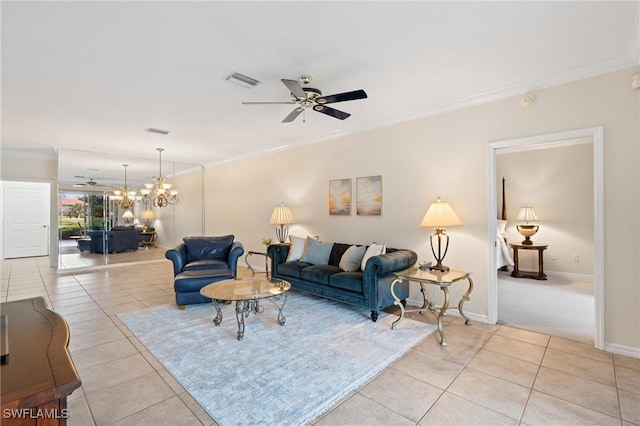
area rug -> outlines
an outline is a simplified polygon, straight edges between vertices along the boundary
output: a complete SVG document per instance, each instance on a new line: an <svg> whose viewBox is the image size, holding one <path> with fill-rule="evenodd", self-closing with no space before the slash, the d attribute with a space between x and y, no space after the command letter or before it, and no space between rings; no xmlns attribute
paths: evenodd
<svg viewBox="0 0 640 426"><path fill-rule="evenodd" d="M397 316L381 313L376 324L368 318L371 311L291 291L284 309L287 324L280 326L277 321L277 308L267 300L261 301L264 312L247 317L244 340L237 340L237 326L234 303L223 307L223 323L216 327L212 322L216 310L211 304L193 305L182 311L169 304L117 315L121 320L163 365L220 425L300 425L309 423L334 407L353 391L370 380L434 331L434 326L405 318L393 331L390 326Z"/></svg>

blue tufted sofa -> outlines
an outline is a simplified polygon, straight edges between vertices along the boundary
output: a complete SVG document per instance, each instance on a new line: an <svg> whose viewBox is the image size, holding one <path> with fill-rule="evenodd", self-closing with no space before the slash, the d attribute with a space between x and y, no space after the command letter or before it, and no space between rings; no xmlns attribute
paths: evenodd
<svg viewBox="0 0 640 426"><path fill-rule="evenodd" d="M89 230L87 235L91 238L90 247L90 251L96 253L118 253L128 251L134 251L138 249L141 229L131 226L125 227L117 226L108 231L102 230Z"/></svg>
<svg viewBox="0 0 640 426"><path fill-rule="evenodd" d="M386 248L386 254L374 256L367 261L364 271L346 272L339 267L340 259L351 244L334 243L327 265L315 265L298 260L292 261L286 261L290 247L288 244L274 244L269 246L267 252L271 260L272 277L282 279L290 282L293 288L342 302L371 309L371 319L375 322L378 317L378 311L392 305L394 300L390 292L390 285L394 278L393 272L409 268L417 262L417 254L410 250ZM394 290L399 298L404 301L409 295L409 289L408 282L397 284Z"/></svg>
<svg viewBox="0 0 640 426"><path fill-rule="evenodd" d="M183 242L172 249L166 251L165 257L173 262L174 282L174 288L176 295L176 304L180 310L189 304L209 303L212 301L200 294L200 288L212 283L223 280L237 278L237 259L245 252L242 243L235 241L233 235L211 237L183 237Z"/></svg>

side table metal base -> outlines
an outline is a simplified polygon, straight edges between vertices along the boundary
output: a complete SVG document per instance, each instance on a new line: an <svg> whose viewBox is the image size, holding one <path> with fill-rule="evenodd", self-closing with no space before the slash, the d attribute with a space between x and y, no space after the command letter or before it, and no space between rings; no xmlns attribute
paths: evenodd
<svg viewBox="0 0 640 426"><path fill-rule="evenodd" d="M427 298L425 284L424 282L419 282L423 300L422 306L416 309L406 309L402 302L396 295L394 291L394 286L404 280L400 278L396 278L391 284L390 290L394 300L394 304L400 307L401 313L399 318L392 323L391 328L393 329L396 325L404 316L405 312L418 312L422 314L427 310L432 313L438 322L438 331L440 335L442 346L447 346L448 344L444 331L443 317L447 314L447 310L450 309L449 304L449 285L439 285L444 295L444 300L442 306L437 306ZM465 302L471 299L469 296L473 290L473 282L470 276L466 276L470 285L459 301L457 308L460 314L465 320L465 325L470 325L471 321L464 313L463 307Z"/></svg>

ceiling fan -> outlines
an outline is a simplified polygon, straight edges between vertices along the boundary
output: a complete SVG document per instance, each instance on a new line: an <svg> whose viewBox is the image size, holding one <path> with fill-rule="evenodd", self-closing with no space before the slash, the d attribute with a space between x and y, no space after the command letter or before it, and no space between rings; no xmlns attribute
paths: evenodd
<svg viewBox="0 0 640 426"><path fill-rule="evenodd" d="M81 188L85 187L96 188L100 190L112 188L114 187L106 181L102 183L97 182L94 177L90 177L88 181L81 182L77 183L72 183L72 188ZM86 176L79 176L77 175L73 178L82 179L86 179Z"/></svg>
<svg viewBox="0 0 640 426"><path fill-rule="evenodd" d="M89 178L89 181L87 181L83 183L77 183L73 184L73 187L95 186L98 184L93 178ZM86 179L84 176L79 176L77 175L73 178Z"/></svg>
<svg viewBox="0 0 640 426"><path fill-rule="evenodd" d="M316 111L333 117L342 120L348 118L351 114L327 106L327 104L368 98L365 90L358 90L331 95L327 96L323 96L321 90L307 86L313 78L309 75L300 75L298 80L281 79L282 83L288 88L291 94L291 101L281 102L243 102L243 104L291 104L298 105L290 114L286 116L282 122L286 123L294 121L302 112L310 108Z"/></svg>

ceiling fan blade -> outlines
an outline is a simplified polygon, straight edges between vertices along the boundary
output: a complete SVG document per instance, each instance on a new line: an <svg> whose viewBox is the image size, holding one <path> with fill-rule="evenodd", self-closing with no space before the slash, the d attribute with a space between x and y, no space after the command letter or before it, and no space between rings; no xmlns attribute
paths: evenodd
<svg viewBox="0 0 640 426"><path fill-rule="evenodd" d="M336 118L342 120L346 119L346 118L350 117L351 114L341 111L335 109L327 106L321 105L317 105L312 108L316 111Z"/></svg>
<svg viewBox="0 0 640 426"><path fill-rule="evenodd" d="M340 102L348 101L367 98L367 94L363 89L354 91L325 96L322 96L315 99L316 102L320 104L324 104Z"/></svg>
<svg viewBox="0 0 640 426"><path fill-rule="evenodd" d="M300 84L298 81L294 80L281 79L281 80L285 86L289 89L292 94L298 98L302 99L306 99L307 97L306 93L305 93Z"/></svg>
<svg viewBox="0 0 640 426"><path fill-rule="evenodd" d="M294 102L289 101L285 102L254 102L248 101L250 102L242 102L242 104L251 104L255 105L266 104L297 104Z"/></svg>
<svg viewBox="0 0 640 426"><path fill-rule="evenodd" d="M295 109L281 122L284 123L291 122L295 120L298 116L304 109L305 108L300 107Z"/></svg>

